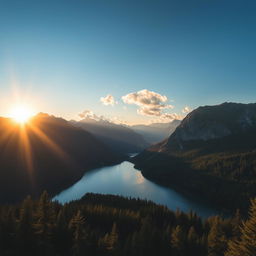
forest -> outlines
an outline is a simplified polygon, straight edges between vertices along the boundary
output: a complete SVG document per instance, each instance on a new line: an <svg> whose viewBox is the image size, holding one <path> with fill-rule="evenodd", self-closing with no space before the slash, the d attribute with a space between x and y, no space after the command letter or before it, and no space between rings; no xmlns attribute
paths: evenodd
<svg viewBox="0 0 256 256"><path fill-rule="evenodd" d="M40 256L49 255L78 256L82 255L123 256L142 256L146 255L177 256L255 256L256 248L256 199L251 200L251 204L247 218L241 217L238 210L233 217L227 218L215 216L204 219L200 218L194 212L185 213L178 210L175 212L149 201L111 195L87 194L80 200L67 203L63 205L51 200L47 192L43 192L37 201L28 196L21 204L4 205L0 206L0 255L5 256L28 255L36 255Z"/></svg>
<svg viewBox="0 0 256 256"><path fill-rule="evenodd" d="M165 141L154 146L150 149L144 151L133 159L136 168L141 170L143 175L147 178L165 186L174 187L178 190L198 196L227 211L234 211L238 208L245 213L249 205L249 199L256 197L256 181L255 177L256 169L256 154L255 147L256 143L255 128L252 132L242 133L222 138L205 141L193 141L184 143L184 149L180 151L172 148L177 146L173 143L170 147L166 146L165 151L158 152L158 149L167 145Z"/></svg>

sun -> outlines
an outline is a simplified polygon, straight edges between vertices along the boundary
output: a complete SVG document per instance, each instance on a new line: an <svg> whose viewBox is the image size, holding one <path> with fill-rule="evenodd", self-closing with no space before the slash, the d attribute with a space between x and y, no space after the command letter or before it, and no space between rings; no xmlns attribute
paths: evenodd
<svg viewBox="0 0 256 256"><path fill-rule="evenodd" d="M19 105L17 106L16 106L11 110L10 117L16 122L20 124L24 124L29 121L29 120L33 115L33 113L31 109L24 105Z"/></svg>

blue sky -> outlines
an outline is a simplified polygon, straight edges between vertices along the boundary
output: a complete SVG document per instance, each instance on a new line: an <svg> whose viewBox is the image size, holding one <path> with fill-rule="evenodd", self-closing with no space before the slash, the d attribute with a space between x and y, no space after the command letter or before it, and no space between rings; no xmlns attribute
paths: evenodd
<svg viewBox="0 0 256 256"><path fill-rule="evenodd" d="M78 118L78 114L86 110L111 118L116 117L129 123L141 123L160 119L159 112L154 112L147 116L137 113L143 106L135 103L126 104L121 97L145 89L167 97L167 101L162 104L175 106L172 108L163 108L161 113L175 113L181 116L183 107L188 106L193 109L201 105L210 105L230 101L249 103L255 102L256 90L256 14L256 3L252 0L229 1L225 0L126 0L76 0L70 1L62 0L0 1L0 115L6 115L11 105L16 103L15 93L22 100L33 106L36 111L46 112L69 119ZM118 103L113 106L101 104L100 98L111 94Z"/></svg>

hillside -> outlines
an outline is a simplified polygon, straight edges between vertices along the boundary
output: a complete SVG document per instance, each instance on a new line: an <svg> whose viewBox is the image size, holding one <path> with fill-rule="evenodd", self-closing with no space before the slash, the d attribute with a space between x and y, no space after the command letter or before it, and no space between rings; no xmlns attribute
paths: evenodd
<svg viewBox="0 0 256 256"><path fill-rule="evenodd" d="M104 143L110 148L116 152L125 154L129 153L133 153L140 152L149 146L150 144L145 141L142 135L138 134L128 127L120 124L116 124L105 120L95 120L91 118L86 118L78 122L72 120L71 124L75 126L82 128L87 131L93 134L97 138Z"/></svg>
<svg viewBox="0 0 256 256"><path fill-rule="evenodd" d="M0 254L4 256L13 255L35 255L39 256L52 255L72 256L83 255L93 256L97 255L106 256L153 256L157 255L166 256L213 256L254 255L255 249L255 233L256 201L252 201L249 219L243 224L242 229L239 228L243 220L238 213L232 218L224 219L218 215L204 220L192 212L184 213L179 211L173 212L164 207L148 201L109 195L87 194L80 200L63 205L51 201L45 191L38 200L31 200L30 196L18 205L0 206Z"/></svg>
<svg viewBox="0 0 256 256"><path fill-rule="evenodd" d="M175 130L178 125L179 125L181 121L179 120L173 120L172 122L168 123L154 123L147 125L135 125L130 127L137 133L142 135L148 143L153 144L157 143L169 137Z"/></svg>
<svg viewBox="0 0 256 256"><path fill-rule="evenodd" d="M143 175L153 180L169 186L174 186L178 189L193 193L210 201L219 206L230 209L238 207L246 208L250 197L256 196L256 104L246 104L224 103L220 105L200 107L189 114L181 123L170 137L164 141L147 149L135 158L136 167L142 170Z"/></svg>
<svg viewBox="0 0 256 256"><path fill-rule="evenodd" d="M89 133L79 128L74 127L65 120L44 114L38 114L26 124L22 125L15 123L11 119L3 118L0 119L0 184L0 202L6 202L17 201L28 194L37 195L46 189L52 194L56 193L70 185L81 177L85 171L96 166L112 164L120 160L120 157L114 153Z"/></svg>

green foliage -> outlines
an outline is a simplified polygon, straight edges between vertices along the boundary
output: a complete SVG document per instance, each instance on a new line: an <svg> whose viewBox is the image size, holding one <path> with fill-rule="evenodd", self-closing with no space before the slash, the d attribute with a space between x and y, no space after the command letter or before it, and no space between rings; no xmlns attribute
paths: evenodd
<svg viewBox="0 0 256 256"><path fill-rule="evenodd" d="M237 228L242 222L239 212L233 218L223 219L217 216L203 220L193 213L173 212L162 206L157 205L151 202L137 199L129 199L117 196L108 195L88 194L80 200L63 205L51 201L48 195L45 191L38 200L33 200L28 196L20 205L0 206L0 256L33 255L43 256L47 255L76 256L86 255L91 256L97 255L106 256L153 256L157 255L166 256L225 256L255 256L256 246L256 200L252 200L252 204L249 219L243 222L241 229Z"/></svg>

